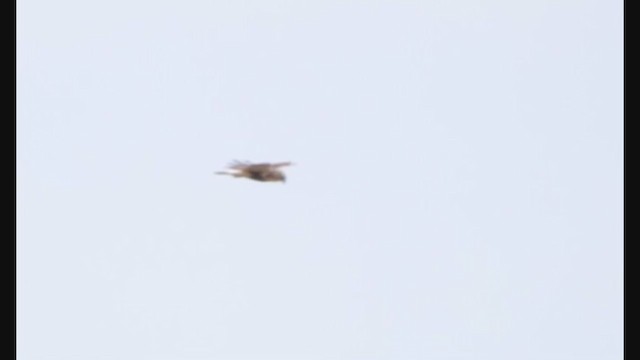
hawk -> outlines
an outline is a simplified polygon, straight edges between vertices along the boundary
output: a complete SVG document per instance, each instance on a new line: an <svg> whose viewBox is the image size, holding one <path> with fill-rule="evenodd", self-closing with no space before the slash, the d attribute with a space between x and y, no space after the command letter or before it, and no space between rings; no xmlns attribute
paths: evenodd
<svg viewBox="0 0 640 360"><path fill-rule="evenodd" d="M242 162L238 161L233 161L228 167L231 171L219 171L214 174L221 175L229 175L238 178L246 178L258 181L267 182L273 182L280 181L284 183L286 180L286 176L280 169L281 167L293 165L291 162L268 163L251 163L246 161Z"/></svg>

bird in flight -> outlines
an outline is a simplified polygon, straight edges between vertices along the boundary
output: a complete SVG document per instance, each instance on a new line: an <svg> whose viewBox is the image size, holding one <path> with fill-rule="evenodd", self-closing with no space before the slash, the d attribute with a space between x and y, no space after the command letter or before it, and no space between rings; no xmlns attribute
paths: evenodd
<svg viewBox="0 0 640 360"><path fill-rule="evenodd" d="M219 171L214 174L227 175L239 178L246 178L257 181L268 182L275 182L280 181L284 183L286 180L286 176L279 168L292 165L292 162L266 163L251 163L247 161L242 162L237 160L230 163L227 171Z"/></svg>

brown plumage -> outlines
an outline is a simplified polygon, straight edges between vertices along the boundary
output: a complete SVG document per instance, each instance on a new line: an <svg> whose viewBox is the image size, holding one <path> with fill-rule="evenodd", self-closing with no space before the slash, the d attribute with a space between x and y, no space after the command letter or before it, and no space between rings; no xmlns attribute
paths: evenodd
<svg viewBox="0 0 640 360"><path fill-rule="evenodd" d="M228 168L233 171L219 171L215 174L224 175L229 175L237 178L241 177L264 182L286 181L286 176L280 169L281 167L293 165L291 162L270 163L255 163L235 161L228 166Z"/></svg>

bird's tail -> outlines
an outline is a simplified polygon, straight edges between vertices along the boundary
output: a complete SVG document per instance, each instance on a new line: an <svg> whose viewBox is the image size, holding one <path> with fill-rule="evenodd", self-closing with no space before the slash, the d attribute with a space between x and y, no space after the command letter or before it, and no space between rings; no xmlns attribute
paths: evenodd
<svg viewBox="0 0 640 360"><path fill-rule="evenodd" d="M241 177L242 175L238 173L223 171L216 171L218 172L214 172L214 174L219 175L227 175L235 177Z"/></svg>

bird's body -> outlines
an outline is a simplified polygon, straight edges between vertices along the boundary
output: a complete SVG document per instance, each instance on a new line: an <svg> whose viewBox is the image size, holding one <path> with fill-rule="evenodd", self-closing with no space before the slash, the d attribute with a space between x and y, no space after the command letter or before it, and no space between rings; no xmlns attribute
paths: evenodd
<svg viewBox="0 0 640 360"><path fill-rule="evenodd" d="M286 181L286 176L280 169L281 167L293 165L291 162L270 163L256 163L233 161L228 167L231 171L222 171L216 172L216 174L223 175L229 175L235 177L242 177L257 181L267 182Z"/></svg>

